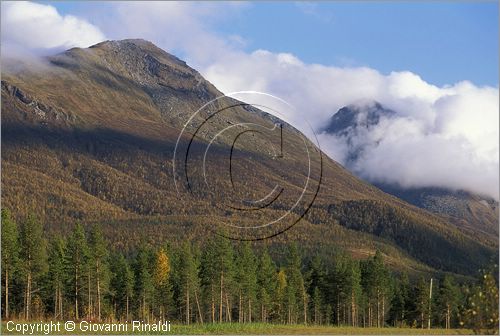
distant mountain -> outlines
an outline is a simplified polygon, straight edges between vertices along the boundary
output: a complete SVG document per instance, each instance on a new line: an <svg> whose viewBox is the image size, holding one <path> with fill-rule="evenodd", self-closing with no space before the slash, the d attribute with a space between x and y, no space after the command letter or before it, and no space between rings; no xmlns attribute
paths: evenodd
<svg viewBox="0 0 500 336"><path fill-rule="evenodd" d="M498 246L499 222L499 203L490 197L478 195L464 190L455 190L439 187L405 188L398 185L371 182L384 191L419 207L440 215L473 237L486 241L493 246ZM359 133L376 126L384 119L389 119L395 116L396 112L386 108L378 102L365 102L361 104L355 104L343 107L331 117L327 125L322 131L328 134L342 138L347 143L349 150L345 164L347 168L353 171L359 155L370 146L377 144L357 141Z"/></svg>
<svg viewBox="0 0 500 336"><path fill-rule="evenodd" d="M359 105L350 105L342 108L330 118L327 126L322 130L325 132L341 136L348 136L351 131L355 131L359 128L368 128L379 124L381 118L389 118L395 115L394 111L386 108L377 102L371 102L371 103Z"/></svg>
<svg viewBox="0 0 500 336"><path fill-rule="evenodd" d="M298 131L280 120L244 103L228 98L215 99L223 94L184 62L144 40L104 41L87 49L75 48L35 63L17 64L15 59L2 69L1 97L2 101L2 206L9 208L18 219L33 211L44 223L49 233L68 232L76 221L87 225L99 222L115 249L132 250L144 240L157 245L167 240L176 243L187 239L203 242L205 236L225 222L225 228L248 238L249 227L288 214L298 223L284 233L255 244L267 244L279 255L281 245L297 240L310 257L319 253L332 255L342 248L357 257L365 257L380 249L390 266L414 273L445 271L472 275L496 256L496 249L489 244L469 236L448 223L445 219L413 206L361 180L323 154ZM245 133L235 145L234 134L216 133L221 129L232 129L237 123L262 125L264 130L281 130L283 142L273 149L273 140ZM221 208L220 204L231 205L235 199L265 199L274 186L281 186L273 205L261 211L246 211L244 215L237 209ZM193 158L180 156L180 164L173 165L172 158L176 147L193 154ZM314 200L312 208L307 212L308 203L302 200L292 207L294 199L305 187L304 200ZM259 234L271 234L282 228L274 224L260 229ZM205 187L204 177L225 187L214 190ZM203 155L208 144L216 135L205 168ZM231 183L227 171L229 153L234 159ZM184 182L174 184L175 172L178 166ZM366 125L376 122L377 116L367 113ZM282 155L276 155L276 149L281 145ZM317 185L322 182L315 200ZM203 106L202 112L192 117Z"/></svg>

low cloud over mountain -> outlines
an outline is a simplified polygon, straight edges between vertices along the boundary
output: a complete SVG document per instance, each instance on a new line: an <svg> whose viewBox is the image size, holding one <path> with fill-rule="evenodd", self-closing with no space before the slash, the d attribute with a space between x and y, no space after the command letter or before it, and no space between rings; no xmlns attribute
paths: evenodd
<svg viewBox="0 0 500 336"><path fill-rule="evenodd" d="M2 33L1 37L2 43L2 51L7 54L32 53L40 53L45 54L50 50L62 50L73 47L86 47L106 39L104 35L99 28L93 25L86 20L70 15L61 15L53 6L29 2L3 2L1 5L2 9L1 22Z"/></svg>
<svg viewBox="0 0 500 336"><path fill-rule="evenodd" d="M498 198L499 149L498 144L499 132L498 128L499 120L498 89L491 87L479 87L468 81L442 87L429 84L412 72L392 72L387 76L367 67L343 68L304 63L291 54L276 54L265 51L257 51L249 55L238 55L209 66L204 72L207 77L224 91L253 90L272 93L292 103L297 109L288 111L287 120L300 128L302 119L307 118L317 131L323 129L332 115L343 106L354 104L362 106L377 101L396 113L382 123L355 134L355 142L370 144L358 161L355 170L370 181L400 184L404 187L434 186L464 189ZM336 160L345 164L348 147L342 138L322 133L319 138L322 148ZM308 132L303 126L301 131Z"/></svg>

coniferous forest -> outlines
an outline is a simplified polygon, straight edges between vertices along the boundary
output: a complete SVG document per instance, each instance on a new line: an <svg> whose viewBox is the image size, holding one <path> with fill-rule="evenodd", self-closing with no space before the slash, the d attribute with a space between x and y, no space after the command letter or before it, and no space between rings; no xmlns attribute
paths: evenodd
<svg viewBox="0 0 500 336"><path fill-rule="evenodd" d="M2 209L2 317L6 320L61 320L70 319L103 322L141 320L151 322L160 320L186 324L231 322L236 323L263 322L281 324L309 324L365 327L470 328L483 332L498 332L498 281L495 268L478 272L477 279L459 279L449 275L432 278L428 276L411 276L391 271L384 262L383 254L379 252L364 260L357 260L339 252L331 261L320 257L302 258L299 247L291 243L284 253L283 258L273 258L265 248L257 248L249 243L235 242L216 235L202 243L185 242L177 246L166 243L159 247L142 244L132 253L125 255L119 251L111 250L98 225L86 229L77 223L68 236L46 236L43 226L33 214L18 223L13 220L7 209Z"/></svg>

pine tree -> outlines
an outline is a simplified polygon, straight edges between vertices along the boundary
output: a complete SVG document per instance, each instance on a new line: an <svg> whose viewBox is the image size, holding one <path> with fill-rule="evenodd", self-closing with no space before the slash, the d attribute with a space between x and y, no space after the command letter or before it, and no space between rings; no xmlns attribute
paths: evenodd
<svg viewBox="0 0 500 336"><path fill-rule="evenodd" d="M298 251L297 245L294 242L289 249L286 272L287 272L287 293L288 323L297 323L299 319L299 314L302 315L302 319L303 323L307 323L307 314L308 298L304 283L303 277L301 271L302 260Z"/></svg>
<svg viewBox="0 0 500 336"><path fill-rule="evenodd" d="M267 249L264 249L260 256L258 270L257 275L258 289L258 298L260 302L261 306L260 308L261 312L261 322L268 322L269 317L273 310L273 307L275 303L274 301L276 297L277 286L277 282L275 281L276 275L276 267L273 261L269 255Z"/></svg>
<svg viewBox="0 0 500 336"><path fill-rule="evenodd" d="M355 261L347 255L338 255L335 261L335 265L331 276L332 288L332 297L334 298L336 314L337 325L346 324L353 326L357 326L358 322L359 308L361 300L362 289L361 288L361 272L359 262Z"/></svg>
<svg viewBox="0 0 500 336"><path fill-rule="evenodd" d="M443 316L444 320L445 329L450 329L452 322L452 318L456 313L458 308L459 298L460 293L458 286L456 286L452 277L447 274L443 279L440 284L439 291L439 307L441 312L441 316Z"/></svg>
<svg viewBox="0 0 500 336"><path fill-rule="evenodd" d="M115 308L118 307L122 307L122 316L124 315L126 321L130 321L130 303L133 297L134 291L134 274L129 263L122 253L113 255L111 266L111 271L112 273L110 285Z"/></svg>
<svg viewBox="0 0 500 336"><path fill-rule="evenodd" d="M210 239L206 244L201 258L200 273L200 278L203 291L204 301L205 302L209 312L209 320L212 324L216 322L216 293L218 281L218 276L217 272L216 267L218 260L216 260L216 243L214 239Z"/></svg>
<svg viewBox="0 0 500 336"><path fill-rule="evenodd" d="M332 323L332 319L333 309L331 305L330 304L326 304L325 311L325 323L326 325L330 325Z"/></svg>
<svg viewBox="0 0 500 336"><path fill-rule="evenodd" d="M327 281L326 277L327 277L326 271L321 259L316 255L312 260L308 271L305 276L305 280L307 283L308 290L308 294L312 299L312 316L315 324L320 324L322 320L322 314L323 306L325 299L324 297L328 291Z"/></svg>
<svg viewBox="0 0 500 336"><path fill-rule="evenodd" d="M398 327L404 327L407 321L409 312L411 310L410 305L410 286L408 277L406 273L403 273L400 279L396 282L394 290L394 294L391 303L390 316L393 326Z"/></svg>
<svg viewBox="0 0 500 336"><path fill-rule="evenodd" d="M454 317L461 317L460 325L468 327L479 333L498 333L498 281L493 270L483 273L479 283L472 285L462 284L463 295L451 276L445 276L429 301L429 281L422 278L411 288L407 275L403 274L397 281L385 266L380 251L362 263L345 254L336 254L331 267L325 267L320 257L313 258L310 263L304 265L296 245L291 245L283 267L278 271L273 260L265 249L257 259L250 243L240 243L235 257L231 242L223 237L212 238L204 247L204 252L187 242L179 249L164 248L156 251L145 245L140 246L132 264L120 253L115 253L110 260L107 243L98 227L90 229L88 242L82 225L77 224L67 241L57 236L50 240L48 259L42 225L31 215L20 226L18 240L16 226L5 209L2 213L2 281L6 298L3 306L10 310L9 316L24 309L24 317L30 320L48 317L42 313L45 306L50 308L49 314L56 319L67 317L81 319L85 311L86 317L107 320L140 318L146 322L163 320L166 316L189 324L193 321L231 322L239 311L239 321L243 323L259 320L263 322L328 324L333 323L356 326L362 321L364 325L384 327L386 320L398 328L411 324L424 329L433 317L449 329L454 326ZM71 312L72 301L65 302L65 298L74 299L73 316ZM179 311L168 310L176 303ZM114 309L107 309L110 297ZM365 308L369 310L366 324Z"/></svg>
<svg viewBox="0 0 500 336"><path fill-rule="evenodd" d="M315 286L313 290L312 298L313 306L313 318L314 324L321 324L321 313L322 305L323 305L321 293L319 287Z"/></svg>
<svg viewBox="0 0 500 336"><path fill-rule="evenodd" d="M6 320L9 319L10 306L9 295L10 294L9 290L11 279L17 266L19 254L18 233L17 224L12 219L10 213L7 209L1 209L1 249L2 271L4 287L4 316Z"/></svg>
<svg viewBox="0 0 500 336"><path fill-rule="evenodd" d="M136 296L139 301L139 307L140 317L145 320L149 321L150 304L152 304L152 300L154 289L154 285L152 265L154 265L154 256L149 248L144 245L142 245L139 249L136 259L135 266L135 278L136 282L135 289Z"/></svg>
<svg viewBox="0 0 500 336"><path fill-rule="evenodd" d="M244 242L239 247L235 262L236 267L235 276L235 289L237 290L238 298L238 322L252 322L254 314L255 306L257 287L257 262L254 254L248 242Z"/></svg>
<svg viewBox="0 0 500 336"><path fill-rule="evenodd" d="M123 276L122 284L123 283L122 289L122 293L125 297L125 316L127 321L131 320L130 319L130 302L133 297L134 293L134 274L132 269L128 261L123 257L122 270L123 270L120 274L124 275Z"/></svg>
<svg viewBox="0 0 500 336"><path fill-rule="evenodd" d="M192 252L191 246L192 245L185 241L180 256L180 262L179 266L180 276L179 283L180 281L180 292L182 296L181 301L184 303L185 319L186 324L190 324L192 312L191 306L195 304L196 305L198 321L203 324L203 317L201 309L199 292L198 266Z"/></svg>
<svg viewBox="0 0 500 336"><path fill-rule="evenodd" d="M90 235L90 246L92 257L92 272L94 275L96 288L97 318L99 322L101 319L101 309L103 297L103 293L107 292L109 284L109 256L108 247L101 230L98 225L94 225L91 230Z"/></svg>
<svg viewBox="0 0 500 336"><path fill-rule="evenodd" d="M62 237L57 237L52 240L49 249L49 275L50 287L53 292L53 314L54 319L62 319L63 315L64 285L67 280L67 276L66 251L67 247L65 242Z"/></svg>
<svg viewBox="0 0 500 336"><path fill-rule="evenodd" d="M333 312L335 324L339 326L344 323L344 319L341 315L344 310L343 309L344 303L346 299L345 286L346 288L345 279L342 272L343 259L346 257L343 255L337 255L335 259L334 264L333 271L329 273L330 295L331 301L333 305L334 312Z"/></svg>
<svg viewBox="0 0 500 336"><path fill-rule="evenodd" d="M221 235L217 235L214 239L209 240L207 244L202 258L203 262L201 274L206 298L210 307L211 317L212 322L221 322L226 321L231 322L231 305L230 296L233 283L234 267L234 253L233 248L229 240Z"/></svg>
<svg viewBox="0 0 500 336"><path fill-rule="evenodd" d="M361 288L361 272L360 267L358 262L351 259L349 259L345 267L346 286L345 291L348 296L348 305L350 308L349 317L351 326L356 327L358 324L358 316L359 304L361 296L362 289Z"/></svg>
<svg viewBox="0 0 500 336"><path fill-rule="evenodd" d="M70 268L69 275L69 282L73 293L74 305L74 316L77 321L81 316L81 312L80 307L83 299L82 294L82 290L85 285L85 280L88 275L90 252L84 230L82 225L78 223L75 228L68 241L66 255L68 267ZM90 302L88 302L87 310L90 310Z"/></svg>
<svg viewBox="0 0 500 336"><path fill-rule="evenodd" d="M424 278L420 278L416 286L415 290L416 296L415 295L416 301L416 316L422 329L425 327L425 322L427 321L429 312L429 284Z"/></svg>
<svg viewBox="0 0 500 336"><path fill-rule="evenodd" d="M22 271L25 277L25 281L24 316L26 320L31 319L32 298L32 294L39 291L39 288L35 288L38 279L46 272L47 267L46 241L43 236L43 229L42 225L33 214L30 214L23 223L20 232L20 246L22 246L20 255L22 263Z"/></svg>
<svg viewBox="0 0 500 336"><path fill-rule="evenodd" d="M387 302L389 301L389 295L391 284L389 271L387 269L384 264L382 254L377 250L373 258L368 259L367 261L363 263L362 277L363 286L367 296L368 306L368 325L373 326L380 327L384 326L385 320Z"/></svg>

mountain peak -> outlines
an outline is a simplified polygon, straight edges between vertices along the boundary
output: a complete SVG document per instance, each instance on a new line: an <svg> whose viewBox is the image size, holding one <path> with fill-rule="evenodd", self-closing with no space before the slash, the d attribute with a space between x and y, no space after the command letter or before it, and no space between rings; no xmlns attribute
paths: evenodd
<svg viewBox="0 0 500 336"><path fill-rule="evenodd" d="M149 47L158 48L155 44L147 40L139 38L135 39L131 39L115 40L108 40L100 42L89 47L90 48L97 48L105 46L114 46L121 45L119 46L134 45L144 47Z"/></svg>
<svg viewBox="0 0 500 336"><path fill-rule="evenodd" d="M73 48L59 55L69 56L72 58L95 58L94 61L104 60L110 63L117 63L128 60L128 64L135 62L139 62L143 59L155 60L156 62L161 63L180 70L189 70L189 72L197 72L188 66L185 62L173 55L163 50L151 42L143 39L125 39L123 40L109 40L98 43L87 48Z"/></svg>
<svg viewBox="0 0 500 336"><path fill-rule="evenodd" d="M125 78L140 85L150 94L156 98L162 92L169 89L178 90L193 90L207 98L218 95L218 91L194 69L188 66L185 62L163 50L151 42L143 39L126 39L124 40L116 40L104 41L87 48L73 48L63 53L49 58L50 62L54 65L68 69L72 71L90 72L94 78L100 81L106 72L107 76L105 80L110 84Z"/></svg>
<svg viewBox="0 0 500 336"><path fill-rule="evenodd" d="M120 52L129 53L140 52L163 58L167 58L171 61L184 66L187 66L186 62L181 60L175 56L165 51L157 46L153 43L147 40L141 39L125 39L123 40L109 40L98 43L89 47L88 49L99 49L105 51Z"/></svg>
<svg viewBox="0 0 500 336"><path fill-rule="evenodd" d="M360 127L366 128L377 125L382 117L391 118L396 112L385 107L380 103L376 101L370 101L368 102L358 103L345 106L338 110L330 119L327 126L323 129L327 133L337 135L346 135L349 129Z"/></svg>

